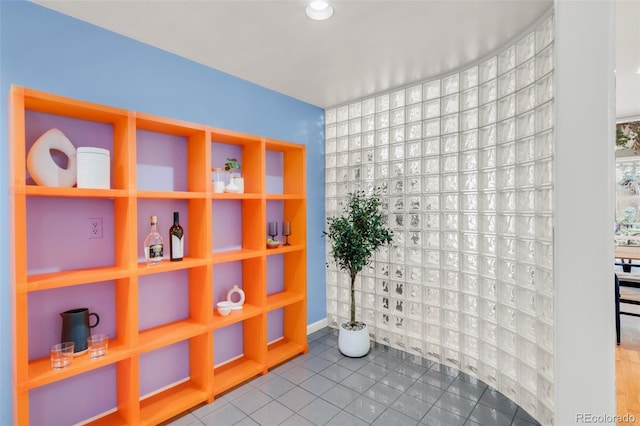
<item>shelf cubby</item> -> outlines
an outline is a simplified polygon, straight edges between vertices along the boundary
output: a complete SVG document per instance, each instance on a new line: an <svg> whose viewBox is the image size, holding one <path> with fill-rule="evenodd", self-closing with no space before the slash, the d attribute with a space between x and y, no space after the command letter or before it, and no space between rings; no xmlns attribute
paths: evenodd
<svg viewBox="0 0 640 426"><path fill-rule="evenodd" d="M263 373L273 366L306 351L306 192L305 146L179 120L105 106L14 86L9 97L10 247L15 308L12 314L13 334L15 424L51 423L105 425L157 425ZM51 128L59 128L75 146L95 146L110 150L110 190L38 186L29 175L26 164L27 152L39 137ZM60 312L83 307L100 314L100 323L91 333L105 332L110 336L108 353L96 360L85 354L75 357L71 365L61 370L51 370L48 348L60 339ZM237 158L244 181L244 193L212 193L211 167L224 167L227 158ZM156 215L165 245L164 260L157 265L146 265L143 247L151 215ZM291 245L272 249L266 247L267 219L292 222ZM174 263L169 260L169 231L175 210L185 233L185 258ZM243 308L221 317L214 304L223 299L234 284L246 293ZM87 238L87 218L100 218L103 222L103 238ZM90 404L77 404L84 395L91 395ZM67 158L53 158L61 166Z"/></svg>

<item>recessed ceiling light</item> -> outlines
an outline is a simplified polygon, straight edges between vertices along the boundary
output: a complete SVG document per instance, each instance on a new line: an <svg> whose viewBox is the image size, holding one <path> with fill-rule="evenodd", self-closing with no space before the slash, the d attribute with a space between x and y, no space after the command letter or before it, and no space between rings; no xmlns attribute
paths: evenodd
<svg viewBox="0 0 640 426"><path fill-rule="evenodd" d="M328 19L332 16L334 11L332 6L328 2L324 0L312 0L306 8L306 15L310 18L314 20L324 20Z"/></svg>

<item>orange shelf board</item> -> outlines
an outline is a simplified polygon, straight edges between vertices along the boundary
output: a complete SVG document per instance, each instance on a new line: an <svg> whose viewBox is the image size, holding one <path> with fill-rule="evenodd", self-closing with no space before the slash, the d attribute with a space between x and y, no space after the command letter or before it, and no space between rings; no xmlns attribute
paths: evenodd
<svg viewBox="0 0 640 426"><path fill-rule="evenodd" d="M305 295L287 291L276 293L267 296L267 303L266 310L271 311L277 309L296 303L300 302L304 300L304 296Z"/></svg>
<svg viewBox="0 0 640 426"><path fill-rule="evenodd" d="M25 185L25 195L39 196L62 197L102 198L124 198L129 196L129 191L122 189L97 189L79 188L71 187L73 188L52 187L32 185Z"/></svg>
<svg viewBox="0 0 640 426"><path fill-rule="evenodd" d="M305 148L303 145L282 141L271 139L266 139L265 146L266 150L273 151L278 151L282 152L296 150L294 151L304 150Z"/></svg>
<svg viewBox="0 0 640 426"><path fill-rule="evenodd" d="M121 426L128 425L126 421L121 415L119 411L114 412L109 414L101 417L85 424L87 425L96 426L118 426L123 425Z"/></svg>
<svg viewBox="0 0 640 426"><path fill-rule="evenodd" d="M205 325L192 320L187 319L163 325L139 332L139 343L138 347L140 353L150 351L182 341L207 332L209 328Z"/></svg>
<svg viewBox="0 0 640 426"><path fill-rule="evenodd" d="M74 270L30 275L27 278L26 288L18 283L17 287L18 291L34 291L64 287L82 284L92 283L113 280L128 277L130 274L130 269L119 267L100 267Z"/></svg>
<svg viewBox="0 0 640 426"><path fill-rule="evenodd" d="M262 143L262 137L243 133L235 131L217 128L211 128L211 142L218 143L223 143L239 145L244 145L248 143Z"/></svg>
<svg viewBox="0 0 640 426"><path fill-rule="evenodd" d="M90 358L87 352L74 358L70 366L59 370L52 369L49 357L40 358L29 363L28 370L28 380L25 384L18 386L20 390L28 390L61 380L120 361L127 358L131 355L130 351L123 345L114 340L109 343L109 347L107 352L103 357L95 359Z"/></svg>
<svg viewBox="0 0 640 426"><path fill-rule="evenodd" d="M305 245L303 244L293 244L288 246L280 245L279 247L275 248L267 248L267 250L266 254L269 255L284 253L299 251L301 251L305 249Z"/></svg>
<svg viewBox="0 0 640 426"><path fill-rule="evenodd" d="M206 391L197 387L193 382L187 381L144 399L140 401L140 414L141 424L156 425L187 410L192 407L208 400L208 395Z"/></svg>
<svg viewBox="0 0 640 426"><path fill-rule="evenodd" d="M267 200L303 200L306 198L304 194L266 194L265 196Z"/></svg>
<svg viewBox="0 0 640 426"><path fill-rule="evenodd" d="M137 192L137 198L142 199L207 199L207 192L170 191L156 191L142 190Z"/></svg>
<svg viewBox="0 0 640 426"><path fill-rule="evenodd" d="M305 353L306 349L305 345L303 345L284 340L280 340L270 345L269 346L267 352L267 363L269 368L270 368L290 359L296 355Z"/></svg>
<svg viewBox="0 0 640 426"><path fill-rule="evenodd" d="M233 200L254 199L261 199L263 194L257 193L212 193L210 197L214 200Z"/></svg>
<svg viewBox="0 0 640 426"><path fill-rule="evenodd" d="M244 309L232 311L226 316L222 316L216 311L214 311L213 320L213 329L218 329L239 322L243 321L247 319L258 315L262 313L262 309L256 306L244 303L243 308Z"/></svg>
<svg viewBox="0 0 640 426"><path fill-rule="evenodd" d="M189 122L164 117L160 117L145 113L140 112L136 112L135 121L136 119L136 129L164 133L179 136L185 136L187 137L197 133L206 131L206 126Z"/></svg>
<svg viewBox="0 0 640 426"><path fill-rule="evenodd" d="M227 251L215 252L212 255L213 260L214 264L217 263L223 263L241 260L258 257L262 255L262 251L256 250L244 249L239 250L231 250Z"/></svg>
<svg viewBox="0 0 640 426"><path fill-rule="evenodd" d="M138 262L138 275L145 275L191 268L208 265L209 261L207 259L186 257L181 261L175 261L173 262L168 259L164 259L160 264L151 265L147 265L146 262Z"/></svg>
<svg viewBox="0 0 640 426"><path fill-rule="evenodd" d="M265 369L263 365L254 360L243 357L221 366L214 369L213 394L217 395L254 377L263 373Z"/></svg>

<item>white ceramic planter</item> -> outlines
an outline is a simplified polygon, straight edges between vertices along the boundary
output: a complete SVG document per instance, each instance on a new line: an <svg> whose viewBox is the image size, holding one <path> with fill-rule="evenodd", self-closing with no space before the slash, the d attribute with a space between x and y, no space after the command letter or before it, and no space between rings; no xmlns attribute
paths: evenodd
<svg viewBox="0 0 640 426"><path fill-rule="evenodd" d="M348 330L342 327L342 324L339 328L338 347L340 352L347 357L361 357L367 354L370 349L370 339L368 329L365 323L364 329L358 330Z"/></svg>

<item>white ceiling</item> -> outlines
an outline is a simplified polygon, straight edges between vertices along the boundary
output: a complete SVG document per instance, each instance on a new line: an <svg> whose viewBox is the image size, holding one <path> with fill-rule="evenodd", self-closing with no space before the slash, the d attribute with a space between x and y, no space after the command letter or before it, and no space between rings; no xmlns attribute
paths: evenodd
<svg viewBox="0 0 640 426"><path fill-rule="evenodd" d="M129 0L114 1L106 0L33 0L39 4L252 82L321 107L331 107L389 89L428 79L464 66L494 51L521 33L549 10L553 0L333 0L335 14L329 21L315 22L305 17L306 0L183 0L179 1ZM640 0L619 0L618 15L624 22L618 35L619 46L626 52L618 62L619 116L640 115L640 74L634 74L640 66ZM620 99L623 77L626 89L622 91L626 100Z"/></svg>

